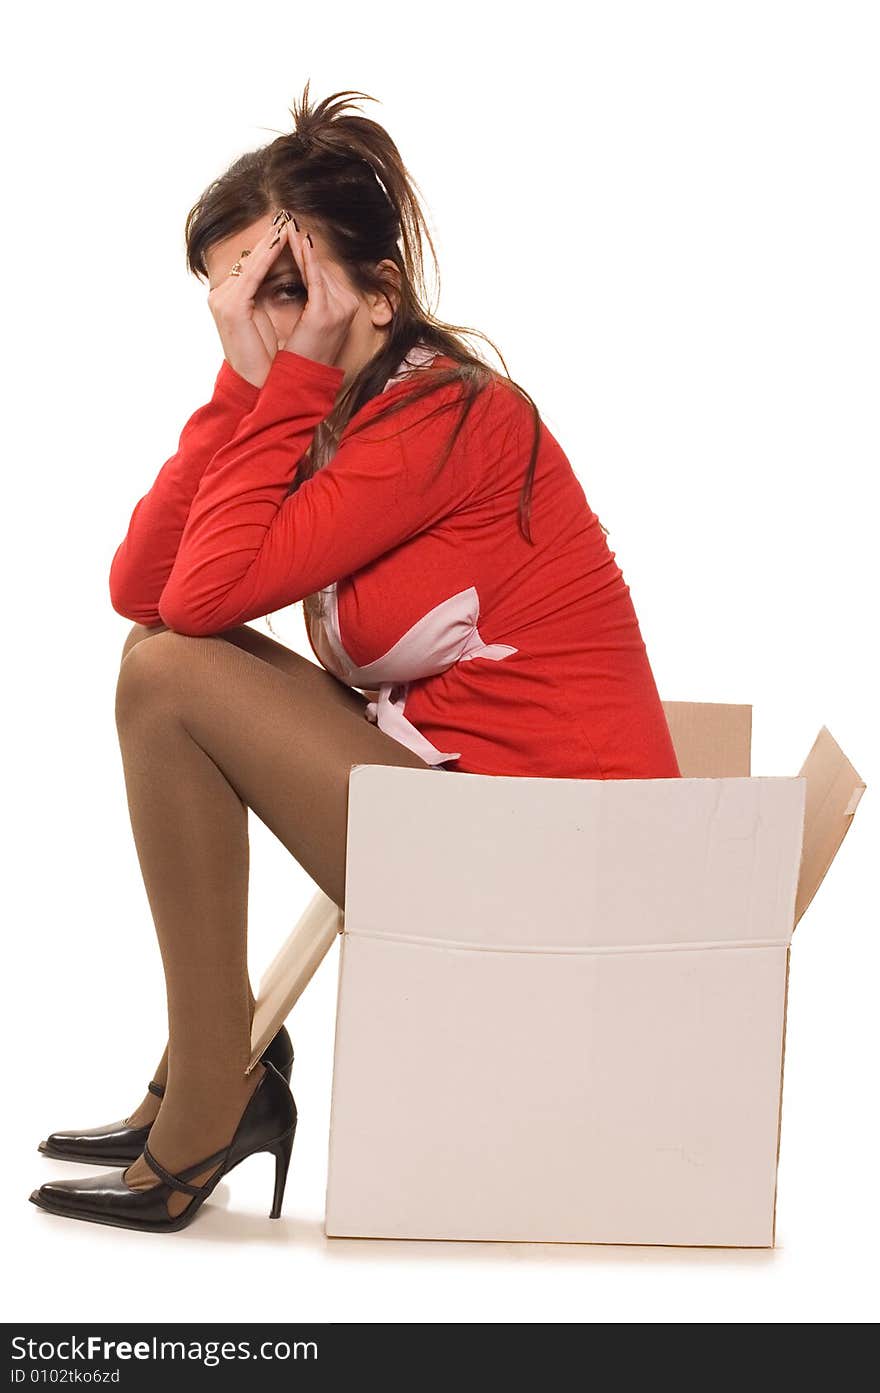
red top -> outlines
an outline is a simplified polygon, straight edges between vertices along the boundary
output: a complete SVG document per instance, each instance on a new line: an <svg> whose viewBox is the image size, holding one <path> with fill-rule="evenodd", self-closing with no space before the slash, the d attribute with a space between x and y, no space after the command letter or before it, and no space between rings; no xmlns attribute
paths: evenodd
<svg viewBox="0 0 880 1393"><path fill-rule="evenodd" d="M520 532L517 509L533 433L531 408L505 380L494 380L477 399L444 467L435 467L459 414L456 408L431 415L439 404L461 401L461 383L450 383L385 419L372 421L389 399L407 394L407 381L395 379L351 418L334 458L287 497L299 460L339 393L344 370L280 349L260 390L222 360L212 398L186 422L177 449L133 511L126 536L114 554L110 575L110 603L126 618L192 635L209 635L258 618L324 589L329 611L311 642L318 660L354 686L375 691L366 715L428 760L463 772L581 778L680 777L680 770L627 585L565 454L543 422L531 506L531 546Z"/></svg>

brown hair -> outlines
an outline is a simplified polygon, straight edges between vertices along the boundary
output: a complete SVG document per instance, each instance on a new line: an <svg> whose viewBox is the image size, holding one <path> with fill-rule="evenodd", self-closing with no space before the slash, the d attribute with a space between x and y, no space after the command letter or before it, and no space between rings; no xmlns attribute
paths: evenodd
<svg viewBox="0 0 880 1393"><path fill-rule="evenodd" d="M227 238L276 207L292 208L320 229L334 256L345 268L354 286L361 291L390 290L386 269L375 264L388 259L398 268L397 301L385 344L354 377L317 430L300 463L290 494L333 457L345 426L367 401L378 395L410 349L421 343L454 361L454 368L412 372L413 389L398 394L373 420L382 419L450 382L462 382L462 411L438 467L444 465L477 396L492 381L503 377L468 346L462 335L476 335L494 348L504 368L504 380L531 404L535 431L519 504L519 525L526 540L532 543L529 525L530 500L540 440L541 417L533 398L510 377L500 351L484 333L441 321L427 308L423 260L423 237L429 244L439 287L437 256L412 179L393 140L381 125L359 114L342 114L354 105L348 97L373 98L356 91L340 91L311 106L307 80L301 100L291 106L294 131L238 158L206 188L187 216L185 230L187 267L194 276L208 278L204 255L213 244ZM305 617L320 613L320 592L303 600Z"/></svg>

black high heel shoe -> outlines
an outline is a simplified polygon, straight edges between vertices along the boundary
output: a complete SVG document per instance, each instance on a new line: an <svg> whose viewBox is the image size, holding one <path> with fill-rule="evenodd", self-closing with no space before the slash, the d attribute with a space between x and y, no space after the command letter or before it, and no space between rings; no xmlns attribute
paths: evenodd
<svg viewBox="0 0 880 1393"><path fill-rule="evenodd" d="M124 1119L94 1129L57 1131L39 1144L38 1151L47 1157L81 1163L125 1168L142 1154L150 1132L152 1124L130 1127ZM286 1028L282 1025L261 1056L263 1062L269 1061L284 1077L286 1082L290 1081L294 1056L293 1046ZM147 1090L160 1098L164 1096L164 1087L150 1080Z"/></svg>
<svg viewBox="0 0 880 1393"><path fill-rule="evenodd" d="M203 1203L223 1177L247 1157L266 1150L275 1156L275 1183L270 1217L279 1218L297 1120L296 1104L284 1077L269 1061L263 1065L263 1075L248 1102L229 1145L177 1174L167 1171L144 1144L143 1157L162 1183L139 1191L126 1186L121 1171L118 1177L94 1176L81 1181L51 1181L32 1192L28 1199L39 1207L57 1215L143 1231L172 1232L188 1227ZM167 1199L177 1190L194 1197L175 1219L168 1214ZM192 1178L214 1166L219 1167L201 1187L190 1183Z"/></svg>

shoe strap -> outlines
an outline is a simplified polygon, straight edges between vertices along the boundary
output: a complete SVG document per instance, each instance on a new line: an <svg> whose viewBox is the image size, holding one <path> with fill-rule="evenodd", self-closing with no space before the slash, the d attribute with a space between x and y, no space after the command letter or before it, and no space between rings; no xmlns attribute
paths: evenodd
<svg viewBox="0 0 880 1393"><path fill-rule="evenodd" d="M151 1080L147 1086L149 1092L160 1099L164 1098L165 1092L165 1086ZM288 1063L292 1064L294 1056L292 1052ZM266 1060L261 1056L262 1062L272 1062Z"/></svg>
<svg viewBox="0 0 880 1393"><path fill-rule="evenodd" d="M213 1181L213 1175L201 1186L196 1186L189 1183L190 1179L204 1171L215 1169L217 1165L226 1161L231 1152L243 1121L253 1103L256 1093L264 1081L261 1080L247 1104L232 1139L228 1145L202 1160L187 1167L177 1175L164 1168L157 1160L150 1150L148 1143L144 1143L142 1154L143 1158L160 1179L173 1188L195 1196L208 1192ZM269 1060L261 1060L264 1066L265 1075L273 1074L286 1085L282 1075Z"/></svg>
<svg viewBox="0 0 880 1393"><path fill-rule="evenodd" d="M159 1178L173 1189L182 1191L193 1196L199 1196L207 1190L209 1182L201 1186L192 1185L184 1178L212 1168L212 1163L216 1164L224 1159L228 1152L228 1147L185 1169L180 1175L175 1175L160 1164L145 1143L142 1154L143 1158Z"/></svg>

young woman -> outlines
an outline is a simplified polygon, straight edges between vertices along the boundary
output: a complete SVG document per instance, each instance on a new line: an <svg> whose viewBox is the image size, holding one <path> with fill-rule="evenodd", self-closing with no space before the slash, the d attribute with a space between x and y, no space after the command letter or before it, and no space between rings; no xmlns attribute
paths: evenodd
<svg viewBox="0 0 880 1393"><path fill-rule="evenodd" d="M200 198L186 221L188 267L209 282L208 300L224 353L211 398L188 420L175 453L135 508L109 573L112 607L135 623L124 644L115 702L131 824L163 960L169 1016L169 1041L146 1095L130 1117L99 1129L52 1134L39 1148L51 1156L126 1167L116 1175L45 1183L30 1198L55 1214L160 1232L188 1224L223 1173L259 1149L276 1154L274 1215L279 1212L297 1113L287 1085L293 1051L283 1029L248 1075L253 1002L246 960L249 808L272 830L320 887L343 909L348 779L352 764L369 762L485 774L591 779L678 777L680 772L627 585L568 460L524 390L488 365L423 305L422 234L431 237L397 147L381 125L348 111L347 91L310 106L307 85L292 111L296 131L238 159ZM249 626L249 622L301 600L316 664Z"/></svg>

